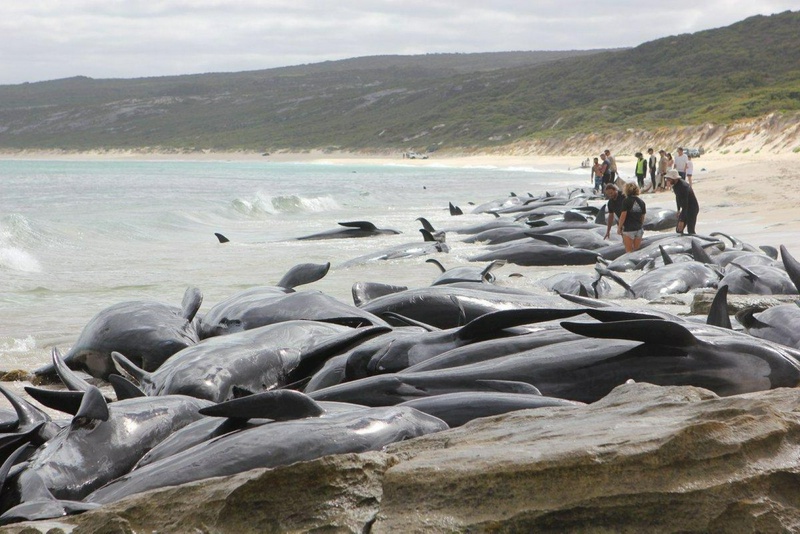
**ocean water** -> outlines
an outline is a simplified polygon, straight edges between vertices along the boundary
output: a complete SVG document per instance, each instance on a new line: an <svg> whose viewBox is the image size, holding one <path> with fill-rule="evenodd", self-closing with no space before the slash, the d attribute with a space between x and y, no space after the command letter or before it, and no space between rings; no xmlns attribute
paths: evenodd
<svg viewBox="0 0 800 534"><path fill-rule="evenodd" d="M417 287L428 286L440 271L423 257L381 261L345 268L338 267L347 260L399 244L422 241L416 217L426 216L437 229L484 222L493 216L471 213L470 201L476 204L517 194L563 191L589 185L586 169L556 172L524 168L457 168L398 165L335 165L279 163L267 161L42 161L0 160L0 370L33 369L49 361L52 346L67 350L93 315L112 304L134 300L154 300L179 306L187 286L199 287L204 296L201 314L221 300L244 288L275 284L294 264L332 262L328 276L310 286L352 304L351 288L355 282L370 281ZM401 234L349 240L298 241L293 238L334 228L339 221L368 220L380 227L401 230ZM566 268L526 268L508 265L496 272L501 284L516 285L544 292L536 281ZM435 255L446 267L462 264L481 247L459 242L464 237L449 233L450 253ZM466 215L452 218L448 211L449 201L461 207ZM232 242L221 245L213 233L222 232Z"/></svg>

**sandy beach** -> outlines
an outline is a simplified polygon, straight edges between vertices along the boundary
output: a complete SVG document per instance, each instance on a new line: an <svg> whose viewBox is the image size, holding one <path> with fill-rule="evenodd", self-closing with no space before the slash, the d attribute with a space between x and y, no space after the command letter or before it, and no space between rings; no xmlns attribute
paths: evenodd
<svg viewBox="0 0 800 534"><path fill-rule="evenodd" d="M800 257L800 171L800 153L791 152L777 153L729 153L715 152L707 153L694 160L693 186L701 206L697 227L698 233L724 232L755 245L784 245ZM452 157L433 155L429 160L401 160L404 165L444 165L457 167L488 166L511 168L535 168L545 170L570 170L580 166L581 159L573 156L511 156L483 155ZM304 160L343 164L365 162L364 158L341 155L303 154ZM674 196L671 192L643 194L644 201L653 206L674 207ZM631 155L616 156L620 175L630 181L634 180L635 158ZM397 158L369 158L370 163L397 163ZM276 158L293 158L297 155L277 155ZM586 169L588 186L590 170Z"/></svg>

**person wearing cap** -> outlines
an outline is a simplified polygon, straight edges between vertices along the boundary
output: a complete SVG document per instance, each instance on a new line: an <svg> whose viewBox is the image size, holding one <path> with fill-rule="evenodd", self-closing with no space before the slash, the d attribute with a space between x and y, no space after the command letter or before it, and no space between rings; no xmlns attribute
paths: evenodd
<svg viewBox="0 0 800 534"><path fill-rule="evenodd" d="M685 231L690 235L694 235L696 223L699 212L699 204L692 187L684 180L680 176L677 170L671 169L666 173L665 178L671 185L676 197L676 202L678 213L678 221L676 231L682 235Z"/></svg>
<svg viewBox="0 0 800 534"><path fill-rule="evenodd" d="M636 152L635 156L637 159L635 165L635 175L640 189L644 188L644 179L646 175L647 171L647 161L643 159L643 154L640 152Z"/></svg>
<svg viewBox="0 0 800 534"><path fill-rule="evenodd" d="M643 225L646 213L646 204L639 196L640 190L638 184L631 182L627 182L624 189L625 196L619 217L618 229L618 233L622 235L626 253L632 252L640 248L643 236Z"/></svg>
<svg viewBox="0 0 800 534"><path fill-rule="evenodd" d="M604 193L608 199L607 208L607 230L603 239L609 239L610 237L611 229L614 224L616 216L617 220L622 212L622 208L625 197L614 183L609 183L604 186Z"/></svg>

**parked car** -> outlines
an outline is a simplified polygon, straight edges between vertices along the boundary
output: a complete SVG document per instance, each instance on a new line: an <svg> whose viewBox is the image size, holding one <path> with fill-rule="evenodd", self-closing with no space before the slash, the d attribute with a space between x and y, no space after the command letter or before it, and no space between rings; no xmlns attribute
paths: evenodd
<svg viewBox="0 0 800 534"><path fill-rule="evenodd" d="M408 152L407 154L407 158L412 159L428 159L428 155L426 154L421 154L414 152Z"/></svg>
<svg viewBox="0 0 800 534"><path fill-rule="evenodd" d="M705 151L701 148L702 149L694 148L685 148L684 150L686 154L693 158L697 158L701 156L704 152Z"/></svg>

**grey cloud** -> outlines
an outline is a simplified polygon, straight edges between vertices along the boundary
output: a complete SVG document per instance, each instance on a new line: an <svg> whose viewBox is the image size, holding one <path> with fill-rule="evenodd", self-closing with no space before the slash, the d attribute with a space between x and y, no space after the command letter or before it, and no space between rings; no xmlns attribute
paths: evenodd
<svg viewBox="0 0 800 534"><path fill-rule="evenodd" d="M0 83L6 84L82 75L94 77L132 77L259 69L367 55L522 50L586 49L633 46L660 37L727 25L755 14L770 14L798 7L795 0L763 0L757 4L742 0L673 0L669 3L620 1L518 1L514 0L386 1L341 0L337 2L306 1L263 1L179 0L110 2L103 0L40 1L6 0L0 27Z"/></svg>

